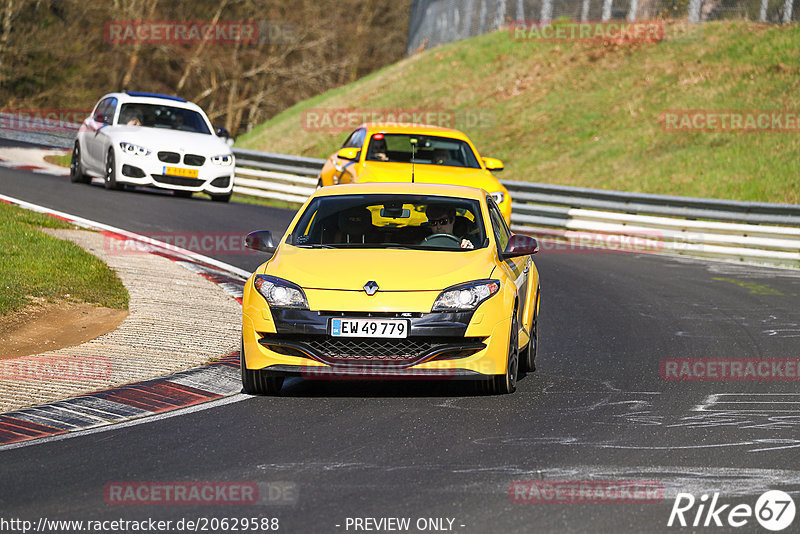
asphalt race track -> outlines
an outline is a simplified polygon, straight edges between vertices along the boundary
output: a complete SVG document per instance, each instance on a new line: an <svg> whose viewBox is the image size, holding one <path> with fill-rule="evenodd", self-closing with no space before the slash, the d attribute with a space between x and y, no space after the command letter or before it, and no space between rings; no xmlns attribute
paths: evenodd
<svg viewBox="0 0 800 534"><path fill-rule="evenodd" d="M243 397L239 401L98 433L0 451L0 514L3 518L84 520L278 517L280 533L356 532L354 518L411 518L411 532L447 531L469 533L530 532L765 532L752 516L744 527L666 527L676 493L719 494L719 504L754 504L765 490L784 490L800 504L800 396L796 381L669 381L661 378L660 363L667 358L799 358L800 352L799 272L643 254L568 253L545 250L535 258L542 278L539 371L520 379L515 395L491 397L474 396L466 382L288 381L280 398ZM186 200L155 192L111 192L97 186L71 184L68 179L0 168L0 193L146 235L180 232L242 233L263 228L283 233L293 212L255 205L211 203L205 196ZM103 493L108 482L218 481L279 482L292 489L293 497L244 506L130 505L107 504ZM659 502L581 504L512 502L508 489L514 481L647 480L662 485L665 497ZM224 250L207 254L247 270L255 268L263 258ZM685 517L694 521L697 505Z"/></svg>

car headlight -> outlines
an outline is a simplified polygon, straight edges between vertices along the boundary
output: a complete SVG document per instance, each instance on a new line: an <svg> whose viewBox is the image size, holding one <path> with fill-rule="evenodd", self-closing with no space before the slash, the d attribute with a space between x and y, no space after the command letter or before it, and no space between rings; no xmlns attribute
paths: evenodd
<svg viewBox="0 0 800 534"><path fill-rule="evenodd" d="M442 291L436 300L431 311L457 311L474 310L480 304L498 292L500 288L500 282L497 280L481 280L453 286Z"/></svg>
<svg viewBox="0 0 800 534"><path fill-rule="evenodd" d="M122 150L127 154L142 156L148 156L151 152L150 150L144 147L130 143L126 142L120 142L119 144Z"/></svg>
<svg viewBox="0 0 800 534"><path fill-rule="evenodd" d="M503 192L492 192L494 193L490 193L490 195L495 201L498 205L502 203L504 201L505 197L505 193Z"/></svg>
<svg viewBox="0 0 800 534"><path fill-rule="evenodd" d="M281 308L308 309L308 304L304 292L299 286L283 279L266 275L256 275L254 282L254 287L265 299L270 307Z"/></svg>
<svg viewBox="0 0 800 534"><path fill-rule="evenodd" d="M210 158L212 162L217 165L224 166L228 166L232 165L233 161L233 156L230 154L225 154L214 156Z"/></svg>

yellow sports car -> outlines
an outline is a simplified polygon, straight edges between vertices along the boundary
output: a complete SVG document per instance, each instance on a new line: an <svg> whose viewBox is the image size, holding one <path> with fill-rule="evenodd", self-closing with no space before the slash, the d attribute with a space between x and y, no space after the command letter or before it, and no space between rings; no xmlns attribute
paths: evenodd
<svg viewBox="0 0 800 534"><path fill-rule="evenodd" d="M540 277L531 256L539 249L534 237L511 234L493 198L483 190L458 186L427 184L373 183L335 186L318 189L299 211L277 246L268 230L257 231L246 236L247 247L275 254L255 271L244 287L241 368L244 391L256 394L278 394L286 376L330 379L354 377L459 378L476 380L483 392L508 393L515 391L518 369L535 371Z"/></svg>
<svg viewBox="0 0 800 534"><path fill-rule="evenodd" d="M511 200L508 190L490 173L504 170L503 161L493 158L481 157L469 138L460 131L442 127L390 124L364 124L351 133L341 148L327 159L320 173L319 187L349 183L382 182L412 182L412 161L414 182L460 185L484 189L492 195L507 223L510 224Z"/></svg>

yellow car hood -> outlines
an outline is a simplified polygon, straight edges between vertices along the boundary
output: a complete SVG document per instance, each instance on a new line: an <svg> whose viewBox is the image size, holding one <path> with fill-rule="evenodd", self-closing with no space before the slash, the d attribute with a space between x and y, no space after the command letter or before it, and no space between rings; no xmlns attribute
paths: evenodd
<svg viewBox="0 0 800 534"><path fill-rule="evenodd" d="M416 183L432 183L452 185L459 185L484 189L489 192L504 191L504 187L489 172L482 169L419 164L414 166L414 178ZM364 164L364 168L358 174L357 183L369 182L411 182L411 165L406 163L380 162L369 162Z"/></svg>
<svg viewBox="0 0 800 534"><path fill-rule="evenodd" d="M465 252L400 250L392 249L305 249L283 244L274 257L260 272L288 280L306 289L362 290L367 281L376 281L381 291L409 291L440 290L458 283L487 278L492 270L489 248Z"/></svg>

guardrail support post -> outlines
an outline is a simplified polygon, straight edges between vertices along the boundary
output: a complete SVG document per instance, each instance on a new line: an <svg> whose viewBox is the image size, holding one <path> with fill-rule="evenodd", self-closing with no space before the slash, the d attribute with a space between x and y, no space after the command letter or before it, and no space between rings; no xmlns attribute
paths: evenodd
<svg viewBox="0 0 800 534"><path fill-rule="evenodd" d="M702 0L690 0L689 5L689 23L696 23L700 22L700 17L702 5Z"/></svg>
<svg viewBox="0 0 800 534"><path fill-rule="evenodd" d="M785 0L784 7L783 17L782 22L783 24L787 24L791 22L792 16L793 4L793 0Z"/></svg>
<svg viewBox="0 0 800 534"><path fill-rule="evenodd" d="M601 18L603 22L610 20L611 16L612 0L604 0Z"/></svg>

